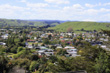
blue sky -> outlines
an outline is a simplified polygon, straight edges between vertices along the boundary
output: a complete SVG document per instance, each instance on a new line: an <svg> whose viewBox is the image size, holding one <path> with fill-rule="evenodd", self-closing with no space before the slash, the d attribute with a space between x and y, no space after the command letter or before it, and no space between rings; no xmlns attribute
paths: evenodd
<svg viewBox="0 0 110 73"><path fill-rule="evenodd" d="M110 0L0 0L0 18L15 19L38 19L55 20L70 20L77 21L75 20L80 21L110 21Z"/></svg>

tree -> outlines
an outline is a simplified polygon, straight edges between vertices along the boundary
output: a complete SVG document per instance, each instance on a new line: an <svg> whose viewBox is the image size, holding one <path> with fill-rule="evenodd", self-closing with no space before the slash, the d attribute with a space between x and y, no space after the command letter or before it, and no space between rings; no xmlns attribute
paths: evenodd
<svg viewBox="0 0 110 73"><path fill-rule="evenodd" d="M99 56L98 57L97 59L96 57L96 63L94 67L95 67L96 73L110 73L109 64L110 63L109 58L107 54L103 52L100 52Z"/></svg>
<svg viewBox="0 0 110 73"><path fill-rule="evenodd" d="M67 51L64 49L57 49L57 55L65 56L66 53L67 55Z"/></svg>
<svg viewBox="0 0 110 73"><path fill-rule="evenodd" d="M44 39L43 42L45 44L49 44L49 39Z"/></svg>
<svg viewBox="0 0 110 73"><path fill-rule="evenodd" d="M39 70L39 73L45 73L47 70L48 65L47 61L48 61L44 55L42 58L40 58L39 62L40 66L38 70Z"/></svg>
<svg viewBox="0 0 110 73"><path fill-rule="evenodd" d="M52 37L51 33L49 36L48 34L48 38L51 39Z"/></svg>
<svg viewBox="0 0 110 73"><path fill-rule="evenodd" d="M19 52L23 50L23 47L18 47L17 52Z"/></svg>
<svg viewBox="0 0 110 73"><path fill-rule="evenodd" d="M68 29L67 27L67 32L73 32L73 30L70 26Z"/></svg>
<svg viewBox="0 0 110 73"><path fill-rule="evenodd" d="M9 46L13 44L15 44L14 39L16 37L12 36L9 36L6 42L6 45Z"/></svg>
<svg viewBox="0 0 110 73"><path fill-rule="evenodd" d="M15 66L19 66L20 68L24 68L25 70L29 70L29 68L31 61L29 59L25 58L23 59L17 59L12 61L14 62L12 62Z"/></svg>
<svg viewBox="0 0 110 73"><path fill-rule="evenodd" d="M81 31L84 31L84 28L82 28Z"/></svg>
<svg viewBox="0 0 110 73"><path fill-rule="evenodd" d="M9 61L7 57L4 57L4 55L1 55L0 58L0 73L6 73L13 67L9 66L12 64L10 63L9 62Z"/></svg>
<svg viewBox="0 0 110 73"><path fill-rule="evenodd" d="M58 58L58 61L53 64L51 62L49 65L50 71L54 73L65 72L72 71L76 71L85 70L90 73L96 73L93 71L95 71L93 67L94 63L90 61L89 62L86 58L82 57L76 57L72 58L68 58L64 59Z"/></svg>
<svg viewBox="0 0 110 73"><path fill-rule="evenodd" d="M39 59L38 55L31 55L30 58L31 61L37 61Z"/></svg>
<svg viewBox="0 0 110 73"><path fill-rule="evenodd" d="M53 63L57 62L58 58L55 56L51 56L50 55L49 60L53 61L51 62Z"/></svg>
<svg viewBox="0 0 110 73"><path fill-rule="evenodd" d="M15 47L12 47L10 51L12 52L10 53L16 53L17 51L17 46L13 46Z"/></svg>
<svg viewBox="0 0 110 73"><path fill-rule="evenodd" d="M106 35L110 36L110 30L102 30L104 34L108 34Z"/></svg>
<svg viewBox="0 0 110 73"><path fill-rule="evenodd" d="M6 52L6 48L5 47L0 45L0 53Z"/></svg>
<svg viewBox="0 0 110 73"><path fill-rule="evenodd" d="M79 50L80 50L79 53L81 55L89 59L90 60L95 61L95 58L97 58L100 52L104 52L106 51L101 48L97 46L91 46L89 43L85 42L84 42L80 44L82 44L82 45ZM97 50L97 54L96 52Z"/></svg>
<svg viewBox="0 0 110 73"><path fill-rule="evenodd" d="M38 64L36 61L32 61L30 65L29 70L31 70L33 73L33 71L38 70L39 66L39 62Z"/></svg>

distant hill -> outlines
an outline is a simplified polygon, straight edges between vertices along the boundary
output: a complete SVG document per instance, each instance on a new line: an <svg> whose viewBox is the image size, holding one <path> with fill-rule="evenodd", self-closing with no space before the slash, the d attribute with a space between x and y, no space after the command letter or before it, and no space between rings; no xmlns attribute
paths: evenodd
<svg viewBox="0 0 110 73"><path fill-rule="evenodd" d="M68 21L56 20L27 20L30 21L34 21L45 22L58 22L63 23Z"/></svg>
<svg viewBox="0 0 110 73"><path fill-rule="evenodd" d="M50 20L22 20L14 19L16 20L12 19L0 19L0 26L41 26L50 25L54 26L59 24L63 22L64 21L60 21Z"/></svg>
<svg viewBox="0 0 110 73"><path fill-rule="evenodd" d="M58 25L67 21L54 20L28 20L28 21L41 22L45 23L49 25Z"/></svg>
<svg viewBox="0 0 110 73"><path fill-rule="evenodd" d="M0 19L0 25L3 26L27 26L25 25L30 26L37 26L48 25L46 23L40 22L35 22L23 20L19 20L9 19Z"/></svg>
<svg viewBox="0 0 110 73"><path fill-rule="evenodd" d="M53 27L49 29L53 29L59 31L66 32L68 28L71 28L76 31L81 30L100 30L101 29L110 30L110 23L98 22L66 22L64 23L63 23L54 27Z"/></svg>

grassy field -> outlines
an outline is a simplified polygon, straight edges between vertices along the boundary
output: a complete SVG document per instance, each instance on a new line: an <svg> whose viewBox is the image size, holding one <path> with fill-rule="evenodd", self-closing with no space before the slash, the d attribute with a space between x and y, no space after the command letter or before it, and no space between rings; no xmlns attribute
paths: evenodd
<svg viewBox="0 0 110 73"><path fill-rule="evenodd" d="M106 30L110 30L110 23L105 23L91 22L67 22L63 23L59 25L58 25L55 27L54 27L48 29L53 29L57 31L66 32L68 28L72 28L74 31L83 29L86 30L98 30L102 29Z"/></svg>

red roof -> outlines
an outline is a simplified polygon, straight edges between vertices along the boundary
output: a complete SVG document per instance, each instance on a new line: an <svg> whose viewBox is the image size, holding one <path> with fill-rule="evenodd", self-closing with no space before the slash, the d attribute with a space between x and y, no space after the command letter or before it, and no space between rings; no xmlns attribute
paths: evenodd
<svg viewBox="0 0 110 73"><path fill-rule="evenodd" d="M28 39L27 38L28 43L30 40L30 42L34 42L36 40Z"/></svg>
<svg viewBox="0 0 110 73"><path fill-rule="evenodd" d="M62 35L60 38L64 38Z"/></svg>

